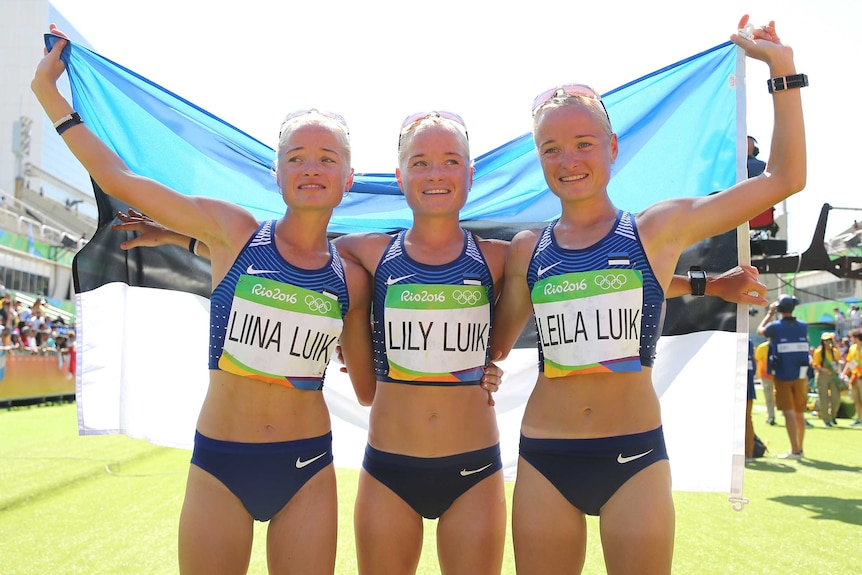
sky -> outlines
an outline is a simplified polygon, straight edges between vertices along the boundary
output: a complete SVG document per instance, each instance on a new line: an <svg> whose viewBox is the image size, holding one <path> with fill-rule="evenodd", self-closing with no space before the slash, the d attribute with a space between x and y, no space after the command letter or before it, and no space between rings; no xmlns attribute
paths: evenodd
<svg viewBox="0 0 862 575"><path fill-rule="evenodd" d="M531 130L530 106L536 94L558 83L585 82L602 93L728 40L743 13L757 26L773 19L781 39L794 48L797 71L808 74L810 82L803 95L808 147L808 188L787 201L789 251L805 251L811 240L822 204L836 207L830 214L827 239L862 219L862 195L852 171L861 150L853 135L862 133L862 114L858 113L862 76L855 72L862 34L862 3L857 0L727 0L711 3L672 0L652 2L506 2L482 0L411 2L336 0L311 2L256 0L222 3L193 0L50 0L55 7L100 54L152 80L273 147L282 117L290 111L312 107L339 112L349 122L356 173L394 172L398 134L402 119L413 112L436 109L454 111L466 119L474 158ZM747 60L748 133L757 137L764 161L768 158L773 119L765 63Z"/></svg>

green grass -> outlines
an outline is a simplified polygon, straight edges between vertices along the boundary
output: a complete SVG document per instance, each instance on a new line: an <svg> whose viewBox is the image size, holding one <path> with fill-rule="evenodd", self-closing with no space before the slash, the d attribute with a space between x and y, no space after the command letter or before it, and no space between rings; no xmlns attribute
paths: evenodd
<svg viewBox="0 0 862 575"><path fill-rule="evenodd" d="M122 436L77 437L74 404L0 410L0 571L7 575L42 573L75 574L176 574L176 534L190 452L158 447ZM756 431L770 447L767 456L746 467L744 495L751 500L742 512L733 511L724 493L675 493L677 520L674 573L703 575L800 573L807 575L862 572L862 440L862 428L848 428L849 420L841 420L839 429L825 429L816 419L805 440L806 461L788 463L775 457L789 446L781 416L776 427L766 426L762 409L757 404L754 418ZM359 472L339 468L339 542L337 568L339 574L355 574L351 510ZM590 539L584 574L604 574L597 519L589 518ZM435 523L427 520L425 548L418 571L422 575L439 573L436 563ZM257 524L250 574L266 574L264 524ZM510 541L506 550L504 574L515 573ZM512 484L506 487L511 502ZM706 428L691 433L710 433Z"/></svg>

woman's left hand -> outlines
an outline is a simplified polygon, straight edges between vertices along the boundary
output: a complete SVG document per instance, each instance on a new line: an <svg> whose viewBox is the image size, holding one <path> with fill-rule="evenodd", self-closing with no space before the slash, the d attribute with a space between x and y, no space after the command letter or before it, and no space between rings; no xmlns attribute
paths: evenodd
<svg viewBox="0 0 862 575"><path fill-rule="evenodd" d="M772 64L787 59L792 63L793 54L791 47L783 45L777 33L774 20L760 27L753 27L750 31L752 39L746 38L738 33L731 35L730 40L745 51L747 56ZM749 16L744 14L739 23L738 29L743 31L748 24Z"/></svg>
<svg viewBox="0 0 862 575"><path fill-rule="evenodd" d="M482 388L486 390L488 394L488 402L490 406L494 406L496 404L491 394L498 391L499 387L502 382L503 370L493 362L484 367L484 372L481 383Z"/></svg>

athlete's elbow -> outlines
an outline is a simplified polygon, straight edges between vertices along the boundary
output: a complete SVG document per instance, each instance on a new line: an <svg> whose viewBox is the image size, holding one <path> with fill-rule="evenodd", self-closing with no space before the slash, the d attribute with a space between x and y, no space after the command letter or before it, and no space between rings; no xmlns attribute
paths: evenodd
<svg viewBox="0 0 862 575"><path fill-rule="evenodd" d="M372 379L370 382L366 382L360 385L355 385L356 397L361 406L367 407L371 406L376 392L376 380Z"/></svg>

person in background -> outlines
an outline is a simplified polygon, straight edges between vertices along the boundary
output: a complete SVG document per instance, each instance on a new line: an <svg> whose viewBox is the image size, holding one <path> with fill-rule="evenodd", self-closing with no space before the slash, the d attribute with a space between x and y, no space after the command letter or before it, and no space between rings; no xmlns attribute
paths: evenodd
<svg viewBox="0 0 862 575"><path fill-rule="evenodd" d="M776 302L772 303L757 329L757 334L770 338L769 359L774 377L776 407L783 412L791 449L788 453L778 456L782 458L799 460L804 456L803 445L806 426L804 415L807 408L807 399L809 360L809 349L807 337L807 325L794 317L793 312L799 300L789 295L781 295ZM772 321L777 312L782 317L778 320Z"/></svg>
<svg viewBox="0 0 862 575"><path fill-rule="evenodd" d="M334 573L337 529L337 507L330 418L322 390L325 369L339 336L358 400L369 405L375 388L370 337L370 277L359 265L341 258L327 237L329 219L351 184L353 176L348 127L340 115L302 109L287 116L280 129L274 174L286 208L282 218L260 222L240 206L210 198L186 196L155 181L135 175L84 123L56 87L66 68L59 55L68 42L62 36L39 63L30 86L63 140L104 192L153 215L156 219L208 244L212 265L209 385L198 419L179 527L179 569L182 574L243 573L249 568L255 521L267 522L267 561L270 574L328 575ZM240 325L231 332L232 322L245 321L276 326L265 347L257 337L243 337ZM315 342L315 349L293 354L285 352L291 336Z"/></svg>
<svg viewBox="0 0 862 575"><path fill-rule="evenodd" d="M762 174L765 170L767 163L757 158L759 151L757 141L754 137L749 135L747 138L748 147L747 160L747 174L749 178Z"/></svg>
<svg viewBox="0 0 862 575"><path fill-rule="evenodd" d="M839 386L840 380L839 375L841 371L841 355L835 344L835 334L831 332L823 332L821 336L821 344L813 350L812 366L815 372L815 385L818 395L820 417L826 427L837 426L837 413L840 406L840 390Z"/></svg>
<svg viewBox="0 0 862 575"><path fill-rule="evenodd" d="M76 333L72 330L69 330L66 335L67 340L66 344L66 348L68 356L68 371L66 377L68 379L72 379L76 377L77 361Z"/></svg>
<svg viewBox="0 0 862 575"><path fill-rule="evenodd" d="M838 307L834 307L833 312L835 327L835 332L836 336L840 339L847 335L847 317L843 310Z"/></svg>
<svg viewBox="0 0 862 575"><path fill-rule="evenodd" d="M855 427L862 426L862 381L859 380L862 375L862 329L856 329L850 332L852 343L847 353L842 375L848 383L849 389L849 394L854 403L855 411L855 418L851 426Z"/></svg>
<svg viewBox="0 0 862 575"><path fill-rule="evenodd" d="M746 402L745 439L744 451L746 463L754 460L754 451L755 435L752 418L752 412L753 402L756 398L756 392L754 380L755 373L754 348L753 343L749 338L748 347L747 391Z"/></svg>
<svg viewBox="0 0 862 575"><path fill-rule="evenodd" d="M764 395L764 399L767 411L766 424L775 426L775 404L773 378L768 361L769 355L769 341L767 340L759 344L755 349L756 374L761 383L761 385Z"/></svg>

